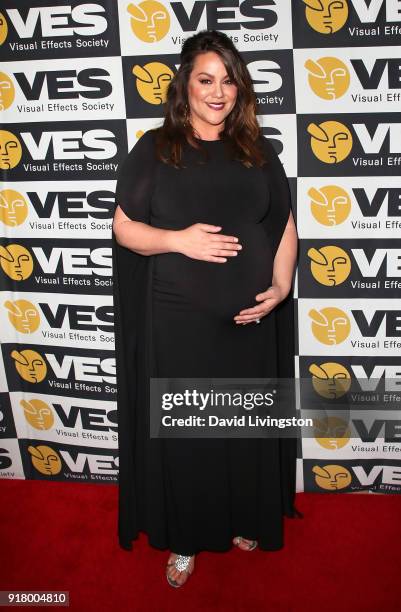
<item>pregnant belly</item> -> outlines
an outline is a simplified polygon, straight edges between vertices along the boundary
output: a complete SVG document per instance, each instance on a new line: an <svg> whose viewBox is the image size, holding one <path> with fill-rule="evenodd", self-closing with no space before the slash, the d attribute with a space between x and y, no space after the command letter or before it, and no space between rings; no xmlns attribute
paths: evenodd
<svg viewBox="0 0 401 612"><path fill-rule="evenodd" d="M220 233L237 236L242 247L237 256L227 258L227 262L219 263L193 259L179 253L165 253L154 256L153 279L153 294L155 303L160 307L176 309L183 311L193 311L225 319L231 319L242 310L256 305L255 295L269 288L272 278L272 255L270 245L264 229L259 223L239 226L224 226Z"/></svg>

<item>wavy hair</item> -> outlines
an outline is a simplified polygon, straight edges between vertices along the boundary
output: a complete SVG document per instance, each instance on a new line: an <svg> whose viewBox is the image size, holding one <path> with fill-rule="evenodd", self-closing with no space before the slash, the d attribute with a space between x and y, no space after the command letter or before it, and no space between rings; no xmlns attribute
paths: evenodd
<svg viewBox="0 0 401 612"><path fill-rule="evenodd" d="M164 124L155 130L156 136L156 153L160 160L177 168L181 168L182 147L187 142L208 157L207 151L202 147L200 142L195 140L192 126L186 120L188 106L188 83L196 58L200 54L212 51L219 55L225 66L228 76L237 85L237 98L233 108L225 120L224 128L220 133L220 138L228 143L234 158L240 161L247 167L255 165L260 166L266 161L260 141L262 132L256 117L256 100L250 75L244 60L229 37L222 32L214 30L203 30L187 39L183 44L180 56L181 63L177 72L168 86L165 107Z"/></svg>

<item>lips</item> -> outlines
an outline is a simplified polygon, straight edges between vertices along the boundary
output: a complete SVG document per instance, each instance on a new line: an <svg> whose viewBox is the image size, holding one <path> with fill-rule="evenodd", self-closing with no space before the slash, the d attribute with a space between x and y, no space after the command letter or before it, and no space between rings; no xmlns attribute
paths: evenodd
<svg viewBox="0 0 401 612"><path fill-rule="evenodd" d="M217 103L215 104L211 103L207 103L208 107L214 110L222 110L224 107L224 103Z"/></svg>

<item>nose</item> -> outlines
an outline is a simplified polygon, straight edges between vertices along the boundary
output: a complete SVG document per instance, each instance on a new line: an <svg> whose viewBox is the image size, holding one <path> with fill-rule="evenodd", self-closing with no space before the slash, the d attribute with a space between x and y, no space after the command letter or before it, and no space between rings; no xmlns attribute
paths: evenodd
<svg viewBox="0 0 401 612"><path fill-rule="evenodd" d="M214 87L213 89L213 93L216 98L221 98L223 95L223 93L221 85L219 82L216 82Z"/></svg>

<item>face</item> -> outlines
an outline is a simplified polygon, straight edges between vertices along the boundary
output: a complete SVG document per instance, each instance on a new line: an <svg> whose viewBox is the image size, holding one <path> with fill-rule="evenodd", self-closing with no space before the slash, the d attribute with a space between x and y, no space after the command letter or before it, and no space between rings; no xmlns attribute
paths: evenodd
<svg viewBox="0 0 401 612"><path fill-rule="evenodd" d="M213 52L206 52L198 55L195 59L194 66L189 78L188 89L189 118L192 126L197 130L201 137L221 131L224 127L225 118L229 115L235 104L237 96L237 86L230 80L223 62L219 55Z"/></svg>

